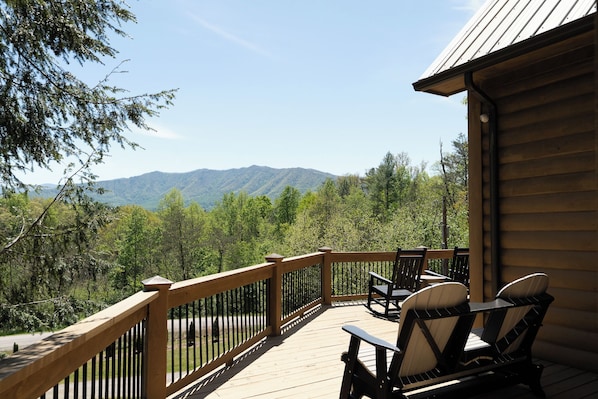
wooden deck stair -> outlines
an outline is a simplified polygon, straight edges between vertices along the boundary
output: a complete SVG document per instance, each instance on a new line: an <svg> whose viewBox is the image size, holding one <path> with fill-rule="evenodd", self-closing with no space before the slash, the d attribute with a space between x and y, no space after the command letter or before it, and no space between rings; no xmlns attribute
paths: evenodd
<svg viewBox="0 0 598 399"><path fill-rule="evenodd" d="M344 364L340 359L340 354L348 348L349 336L340 329L343 324L354 324L392 342L396 339L397 324L372 316L361 303L337 304L331 307L317 309L284 330L281 336L267 339L239 358L230 366L219 370L173 395L169 399L216 399L228 398L243 399L254 398L269 399L302 398L338 398ZM598 375L547 362L541 361L545 366L542 383L548 398L565 399L598 397ZM485 394L476 398L535 398L526 386L516 386Z"/></svg>

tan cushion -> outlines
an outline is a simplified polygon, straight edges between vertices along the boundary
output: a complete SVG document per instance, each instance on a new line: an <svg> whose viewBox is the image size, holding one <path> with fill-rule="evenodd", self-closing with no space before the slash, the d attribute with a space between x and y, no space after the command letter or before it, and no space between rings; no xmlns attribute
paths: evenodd
<svg viewBox="0 0 598 399"><path fill-rule="evenodd" d="M548 276L544 273L535 273L520 278L508 284L499 291L496 297L505 299L512 298L523 298L538 295L544 293L548 287Z"/></svg>
<svg viewBox="0 0 598 399"><path fill-rule="evenodd" d="M447 282L424 288L408 297L403 303L401 310L402 318L411 309L424 310L428 309L451 308L467 302L467 289L463 284L454 282ZM413 332L406 348L400 348L405 352L399 375L404 376L418 374L435 368L437 363L436 358L425 337L420 329L416 327ZM426 321L427 327L442 353L457 321L457 317L452 317ZM403 323L399 322L399 335Z"/></svg>
<svg viewBox="0 0 598 399"><path fill-rule="evenodd" d="M534 273L515 280L504 287L498 292L497 297L503 299L532 297L546 292L549 280L547 275L543 273ZM499 339L503 338L527 313L531 308L531 306L524 306L508 310L501 328L497 337ZM504 352L509 353L518 349L525 334L521 334Z"/></svg>

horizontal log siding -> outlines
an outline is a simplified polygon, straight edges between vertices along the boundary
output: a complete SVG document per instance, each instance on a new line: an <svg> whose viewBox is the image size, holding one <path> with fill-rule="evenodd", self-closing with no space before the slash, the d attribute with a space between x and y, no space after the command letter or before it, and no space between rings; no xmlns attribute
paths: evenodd
<svg viewBox="0 0 598 399"><path fill-rule="evenodd" d="M598 206L594 76L593 45L572 49L570 53L524 67L504 75L497 75L482 83L497 106L499 138L499 168L501 285L528 273L538 271L546 272L550 278L549 292L556 298L548 312L535 349L539 357L598 371L598 217ZM482 140L485 153L483 163L484 231L489 231L489 192L487 140ZM491 293L489 235L484 236L484 293Z"/></svg>

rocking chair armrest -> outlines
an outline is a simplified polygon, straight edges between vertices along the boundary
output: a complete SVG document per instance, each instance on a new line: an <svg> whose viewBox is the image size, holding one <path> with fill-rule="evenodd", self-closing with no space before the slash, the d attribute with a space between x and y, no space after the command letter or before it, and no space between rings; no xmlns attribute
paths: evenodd
<svg viewBox="0 0 598 399"><path fill-rule="evenodd" d="M428 269L424 270L424 272L425 274L437 277L445 278L445 279L449 280L449 277L445 275L432 271Z"/></svg>
<svg viewBox="0 0 598 399"><path fill-rule="evenodd" d="M392 284L392 281L372 271L369 272L370 277L370 281L373 281L373 279L376 279L381 281L387 284Z"/></svg>
<svg viewBox="0 0 598 399"><path fill-rule="evenodd" d="M399 348L392 344L391 344L384 340L371 335L365 331L358 327L351 325L344 325L342 329L360 340L366 342L371 345L375 347L380 349L384 349L399 353L402 351Z"/></svg>

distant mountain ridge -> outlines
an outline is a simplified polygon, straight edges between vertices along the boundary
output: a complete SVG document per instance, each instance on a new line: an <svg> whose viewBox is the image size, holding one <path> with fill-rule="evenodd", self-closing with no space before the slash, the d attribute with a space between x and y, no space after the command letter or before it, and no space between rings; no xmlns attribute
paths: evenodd
<svg viewBox="0 0 598 399"><path fill-rule="evenodd" d="M278 197L286 186L291 186L304 193L310 190L315 190L327 179L336 179L335 175L311 169L297 168L276 169L264 166L253 165L249 167L225 170L219 170L201 169L184 173L168 173L156 171L138 176L97 182L97 186L104 188L106 192L102 195L94 198L99 201L113 206L132 205L138 205L150 210L156 210L160 201L166 194L174 188L180 190L186 203L196 202L208 211L227 193L234 193L245 192L251 196L265 195L273 200Z"/></svg>

